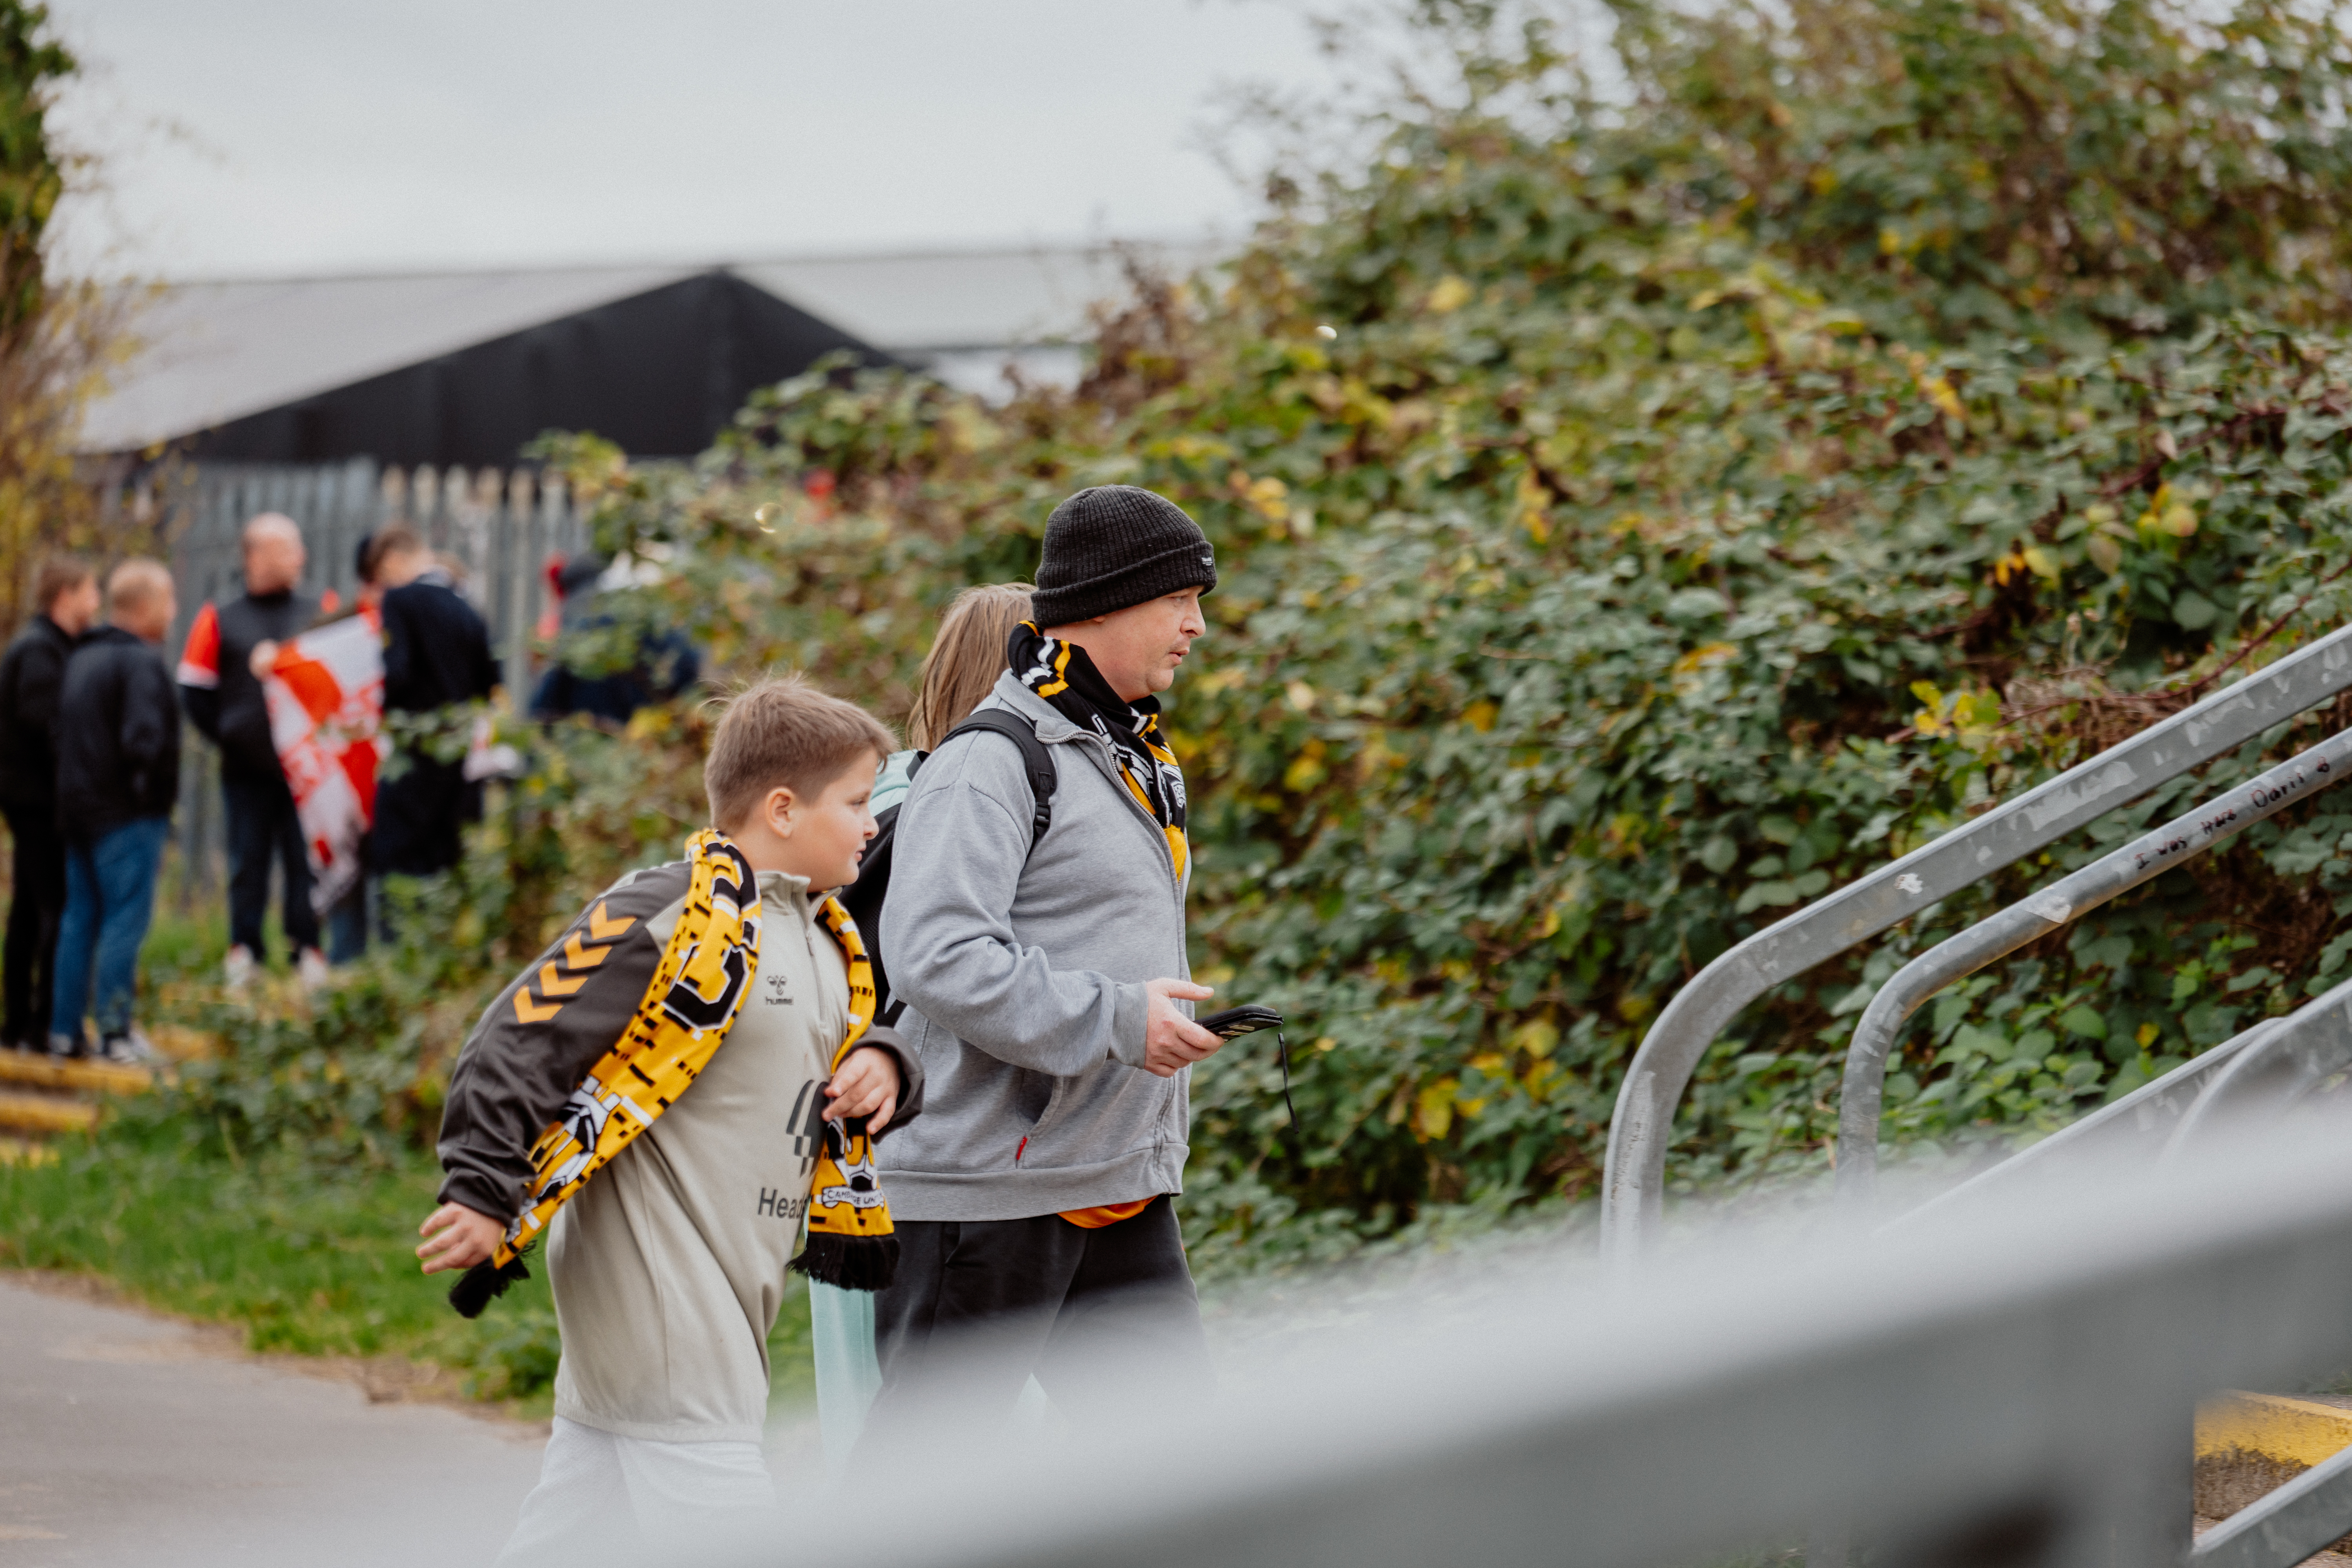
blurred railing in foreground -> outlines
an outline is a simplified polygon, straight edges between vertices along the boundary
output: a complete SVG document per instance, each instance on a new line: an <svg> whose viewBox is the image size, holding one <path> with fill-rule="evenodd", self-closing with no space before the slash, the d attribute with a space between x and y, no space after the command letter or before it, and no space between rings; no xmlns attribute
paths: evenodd
<svg viewBox="0 0 2352 1568"><path fill-rule="evenodd" d="M2085 1166L1874 1233L1864 1222L1803 1233L1789 1218L1750 1215L1696 1247L1608 1271L1585 1254L1492 1279L1472 1259L1415 1289L1412 1305L1355 1322L1326 1312L1288 1363L1230 1378L1215 1410L1191 1415L1139 1407L1117 1436L1020 1458L998 1433L975 1430L954 1467L892 1477L887 1527L861 1529L853 1511L832 1512L773 1562L836 1558L935 1568L1220 1565L1576 1564L1600 1568L1777 1562L1814 1520L1843 1519L1870 1563L2130 1568L2182 1561L2189 1547L2192 1409L2217 1389L2305 1387L2352 1363L2352 1141L2339 1118L2298 1137L2221 1135L2163 1165ZM2199 1563L2283 1565L2352 1526L2352 1485L2331 1465L2209 1534Z"/></svg>

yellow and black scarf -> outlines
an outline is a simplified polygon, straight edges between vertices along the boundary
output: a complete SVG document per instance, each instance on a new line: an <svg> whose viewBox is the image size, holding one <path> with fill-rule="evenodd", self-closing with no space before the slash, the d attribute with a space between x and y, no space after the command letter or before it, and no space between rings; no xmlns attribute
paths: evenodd
<svg viewBox="0 0 2352 1568"><path fill-rule="evenodd" d="M529 1277L522 1258L557 1211L677 1100L723 1044L758 972L761 925L756 877L742 853L717 830L705 829L688 839L689 887L679 918L636 1011L616 1044L599 1059L533 1147L530 1198L488 1260L468 1270L449 1290L450 1302L464 1317L474 1318L512 1282ZM822 1220L828 1233L856 1242L848 1268L886 1283L898 1253L887 1206L872 1185L870 1153L863 1127L839 1141L853 1164L862 1159L870 1198L847 1224L831 1212L845 1204L811 1205L812 1245ZM871 1024L876 1005L872 972L855 923L830 895L820 904L819 916L842 949L849 970L851 1026L832 1061L835 1070ZM821 1188L829 1165L821 1162L815 1173ZM827 1126L828 1151L835 1141L835 1128ZM887 1258L856 1257L887 1251Z"/></svg>
<svg viewBox="0 0 2352 1568"><path fill-rule="evenodd" d="M814 1173L804 1248L790 1266L814 1280L848 1289L877 1291L888 1286L900 1252L887 1205L879 1186L865 1118L826 1122L823 1150ZM855 922L835 897L828 895L819 906L819 917L843 951L849 973L851 1026L832 1060L831 1070L837 1072L874 1021L877 1000L872 964Z"/></svg>
<svg viewBox="0 0 2352 1568"><path fill-rule="evenodd" d="M1023 622L1011 632L1007 648L1010 667L1024 686L1082 728L1095 731L1110 742L1125 785L1165 834L1175 874L1181 882L1189 860L1186 794L1181 765L1160 734L1158 698L1147 696L1131 704L1118 696L1093 664L1084 647L1045 636L1034 622Z"/></svg>

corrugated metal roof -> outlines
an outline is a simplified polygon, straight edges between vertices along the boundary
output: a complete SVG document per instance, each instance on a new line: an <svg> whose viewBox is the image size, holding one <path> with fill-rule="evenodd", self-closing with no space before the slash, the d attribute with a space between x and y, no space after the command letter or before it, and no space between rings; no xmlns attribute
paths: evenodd
<svg viewBox="0 0 2352 1568"><path fill-rule="evenodd" d="M916 363L936 354L1069 341L1083 330L1087 304L1124 291L1119 248L1102 247L794 258L740 264L574 268L196 282L163 287L140 306L131 328L141 345L87 415L81 445L88 451L127 451L162 443L710 271L725 269L858 338ZM1180 274L1206 264L1214 254L1203 246L1135 247L1152 264Z"/></svg>

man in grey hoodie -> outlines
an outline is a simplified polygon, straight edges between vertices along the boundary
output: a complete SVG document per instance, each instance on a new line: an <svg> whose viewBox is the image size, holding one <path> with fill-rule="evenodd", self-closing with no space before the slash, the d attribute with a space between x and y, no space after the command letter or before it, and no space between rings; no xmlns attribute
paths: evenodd
<svg viewBox="0 0 2352 1568"><path fill-rule="evenodd" d="M1004 735L966 728L923 763L899 819L882 946L895 994L908 1005L899 1026L929 1077L931 1110L882 1151L901 1252L896 1280L876 1302L876 1336L883 1383L866 1433L884 1445L920 1436L950 1400L971 1414L1011 1407L1032 1373L1064 1412L1083 1420L1095 1407L1096 1371L1198 1389L1208 1373L1195 1298L1172 1208L1187 1153L1189 1068L1223 1044L1191 1020L1191 1004L1212 994L1189 978L1183 908L1191 867L1181 771L1158 730L1159 700L1204 626L1198 600L1217 583L1213 549L1195 522L1165 498L1133 487L1106 485L1072 495L1049 518L1032 620L1013 631L1007 670L978 711L1003 710L1032 726L1055 767L1045 814L1022 747Z"/></svg>

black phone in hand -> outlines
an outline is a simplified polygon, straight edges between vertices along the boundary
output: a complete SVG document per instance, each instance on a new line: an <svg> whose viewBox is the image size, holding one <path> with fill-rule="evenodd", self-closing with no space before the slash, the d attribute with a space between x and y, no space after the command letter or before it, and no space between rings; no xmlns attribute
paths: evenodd
<svg viewBox="0 0 2352 1568"><path fill-rule="evenodd" d="M1229 1040L1245 1034L1267 1028L1279 1028L1283 1023L1283 1016L1276 1011L1262 1005L1249 1005L1225 1010L1194 1020L1199 1026L1223 1039Z"/></svg>

